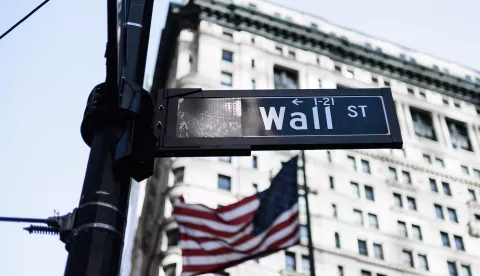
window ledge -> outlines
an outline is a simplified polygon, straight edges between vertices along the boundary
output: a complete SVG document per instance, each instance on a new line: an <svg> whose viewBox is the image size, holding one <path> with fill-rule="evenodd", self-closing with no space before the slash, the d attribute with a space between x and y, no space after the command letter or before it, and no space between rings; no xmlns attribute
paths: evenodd
<svg viewBox="0 0 480 276"><path fill-rule="evenodd" d="M390 179L386 181L387 185L392 186L390 187L395 187L412 191L416 192L418 189L412 184L404 184L399 182L395 180L390 180Z"/></svg>
<svg viewBox="0 0 480 276"><path fill-rule="evenodd" d="M280 275L285 276L303 276L306 274L298 272L297 271L293 271L285 269L283 269L279 271Z"/></svg>

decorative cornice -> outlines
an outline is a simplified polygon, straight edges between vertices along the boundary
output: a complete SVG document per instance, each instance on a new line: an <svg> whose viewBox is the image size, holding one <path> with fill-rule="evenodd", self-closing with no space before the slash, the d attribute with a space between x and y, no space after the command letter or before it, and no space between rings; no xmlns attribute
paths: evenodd
<svg viewBox="0 0 480 276"><path fill-rule="evenodd" d="M288 45L327 56L333 60L360 68L414 85L422 88L431 90L475 104L480 106L480 86L461 78L443 73L421 65L412 63L383 53L379 53L330 34L291 22L244 7L213 0L196 0L191 2L201 10L199 19L213 22L219 25L239 31L246 31Z"/></svg>

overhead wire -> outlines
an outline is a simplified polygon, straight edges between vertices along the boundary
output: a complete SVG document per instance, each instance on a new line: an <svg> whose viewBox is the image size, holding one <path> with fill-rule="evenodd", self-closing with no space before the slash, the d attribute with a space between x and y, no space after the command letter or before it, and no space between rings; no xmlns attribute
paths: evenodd
<svg viewBox="0 0 480 276"><path fill-rule="evenodd" d="M0 40L4 37L9 33L12 31L19 25L27 19L48 2L51 0L46 0L43 2L29 13L25 16L19 21L15 24L9 29L0 36Z"/></svg>

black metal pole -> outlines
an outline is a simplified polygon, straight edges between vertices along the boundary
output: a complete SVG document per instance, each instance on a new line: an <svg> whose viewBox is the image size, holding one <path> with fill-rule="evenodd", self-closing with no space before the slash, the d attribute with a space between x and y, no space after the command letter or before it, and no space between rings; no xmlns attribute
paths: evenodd
<svg viewBox="0 0 480 276"><path fill-rule="evenodd" d="M148 43L149 30L153 5L153 0L125 0L131 10L127 10L125 14L131 22L121 22L125 32L127 45L137 45L137 47L129 48L119 57L117 42L117 0L107 0L107 10L108 38L106 54L106 79L104 87L106 97L99 101L104 101L105 111L96 124L90 145L91 148L79 205L75 213L75 223L70 239L66 243L66 247L69 252L64 276L110 276L118 275L120 271L121 260L126 223L131 179L128 171L115 165L116 147L119 136L123 131L119 123L117 111L121 100L119 85L124 77L132 83L142 85L144 68ZM130 79L136 70L141 72L136 74L136 78ZM128 67L126 64L129 57L132 62ZM129 26L136 28L130 34Z"/></svg>
<svg viewBox="0 0 480 276"><path fill-rule="evenodd" d="M308 250L309 254L310 272L310 276L315 276L315 263L314 250L312 237L311 224L311 219L309 205L308 195L310 191L307 182L306 168L306 164L305 151L301 151L302 162L302 166L304 185L304 195L306 208L307 226L306 224L308 231Z"/></svg>

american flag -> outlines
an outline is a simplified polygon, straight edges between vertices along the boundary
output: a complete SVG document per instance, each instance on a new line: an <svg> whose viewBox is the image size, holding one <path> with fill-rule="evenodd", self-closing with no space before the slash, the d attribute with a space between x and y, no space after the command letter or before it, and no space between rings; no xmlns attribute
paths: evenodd
<svg viewBox="0 0 480 276"><path fill-rule="evenodd" d="M297 156L282 165L280 172L273 179L269 188L255 195L247 197L233 204L213 209L200 204L186 204L181 196L174 203L174 219L179 226L180 234L180 246L182 250L183 268L182 275L196 275L205 273L216 272L254 258L267 255L299 243L298 197L297 178Z"/></svg>

